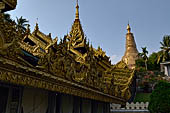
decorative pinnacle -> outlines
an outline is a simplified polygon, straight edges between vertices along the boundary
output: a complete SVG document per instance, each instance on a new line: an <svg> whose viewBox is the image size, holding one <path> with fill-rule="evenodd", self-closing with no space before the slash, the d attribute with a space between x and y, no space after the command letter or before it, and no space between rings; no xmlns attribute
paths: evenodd
<svg viewBox="0 0 170 113"><path fill-rule="evenodd" d="M128 21L127 29L128 33L131 33L131 29Z"/></svg>
<svg viewBox="0 0 170 113"><path fill-rule="evenodd" d="M29 29L30 25L28 23L26 31L28 33L30 33L30 27Z"/></svg>
<svg viewBox="0 0 170 113"><path fill-rule="evenodd" d="M37 19L35 29L35 30L39 30L38 21L38 17Z"/></svg>
<svg viewBox="0 0 170 113"><path fill-rule="evenodd" d="M78 0L77 0L76 9L76 19L79 19L79 9Z"/></svg>

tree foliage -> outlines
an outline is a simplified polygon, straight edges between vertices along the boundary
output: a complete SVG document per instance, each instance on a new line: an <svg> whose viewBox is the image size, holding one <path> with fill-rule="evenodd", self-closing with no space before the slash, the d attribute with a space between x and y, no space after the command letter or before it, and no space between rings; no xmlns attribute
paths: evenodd
<svg viewBox="0 0 170 113"><path fill-rule="evenodd" d="M18 17L16 23L17 25L16 26L18 30L21 30L21 32L25 32L26 30L26 26L27 26L29 21L25 19L21 16L19 19Z"/></svg>
<svg viewBox="0 0 170 113"><path fill-rule="evenodd" d="M160 70L160 63L162 62L169 61L170 59L170 35L165 35L163 38L162 42L160 42L161 46L160 47L161 50L157 52L153 52L149 57L147 60L147 58L148 50L147 52L146 47L142 48L142 53L139 53L139 55L143 58L138 60L136 62L136 67L140 68L138 67L143 68L145 63L145 68L147 65L147 69L150 70Z"/></svg>
<svg viewBox="0 0 170 113"><path fill-rule="evenodd" d="M149 56L148 60L147 64L148 62L148 70L160 70L160 64L157 63L157 61L159 54L155 52L154 52Z"/></svg>
<svg viewBox="0 0 170 113"><path fill-rule="evenodd" d="M141 58L139 59L137 59L136 62L136 68L140 68L145 67L145 63L143 59Z"/></svg>
<svg viewBox="0 0 170 113"><path fill-rule="evenodd" d="M158 83L155 87L155 88L150 97L149 108L150 112L153 113L170 113L170 83L164 82L162 81Z"/></svg>
<svg viewBox="0 0 170 113"><path fill-rule="evenodd" d="M147 69L148 65L147 67L148 55L147 57L148 52L146 47L142 47L142 53L139 53L139 57L140 55L144 61L145 65L145 68L147 71L148 67Z"/></svg>
<svg viewBox="0 0 170 113"><path fill-rule="evenodd" d="M147 63L146 61L147 65L147 69L152 71L155 70L160 70L160 64L157 63L157 60L159 56L159 53L153 52L148 58ZM139 58L141 59L136 60L136 68L140 69L144 69L144 67L146 71L146 68L145 67L146 63L145 65L145 60L143 58Z"/></svg>
<svg viewBox="0 0 170 113"><path fill-rule="evenodd" d="M164 62L170 60L170 53L169 55L170 51L170 35L166 35L165 37L164 35L162 42L160 42L161 46L160 49L161 47L161 51L159 52L159 56L157 62L157 63Z"/></svg>

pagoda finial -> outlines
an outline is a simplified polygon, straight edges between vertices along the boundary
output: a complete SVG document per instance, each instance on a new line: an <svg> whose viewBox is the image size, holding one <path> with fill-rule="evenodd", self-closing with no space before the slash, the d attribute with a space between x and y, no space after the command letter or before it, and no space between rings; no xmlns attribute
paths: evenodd
<svg viewBox="0 0 170 113"><path fill-rule="evenodd" d="M131 33L131 29L129 24L129 20L128 22L127 29L128 33Z"/></svg>
<svg viewBox="0 0 170 113"><path fill-rule="evenodd" d="M35 30L39 30L38 21L38 17L37 19L35 29Z"/></svg>
<svg viewBox="0 0 170 113"><path fill-rule="evenodd" d="M28 33L30 33L30 25L28 23L26 31Z"/></svg>
<svg viewBox="0 0 170 113"><path fill-rule="evenodd" d="M76 18L74 19L79 19L79 7L78 0L76 2Z"/></svg>

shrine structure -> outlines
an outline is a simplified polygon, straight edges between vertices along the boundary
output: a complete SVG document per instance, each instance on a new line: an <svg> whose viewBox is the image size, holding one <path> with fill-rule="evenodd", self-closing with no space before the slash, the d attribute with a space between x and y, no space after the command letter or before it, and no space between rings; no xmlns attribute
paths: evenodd
<svg viewBox="0 0 170 113"><path fill-rule="evenodd" d="M40 31L40 29L37 23L32 34L28 26L25 32L18 28L15 22L6 21L3 13L0 14L0 93L0 113L110 113L110 103L115 103L123 105L131 98L133 93L132 89L134 81L135 69L129 69L127 65L122 61L115 65L112 65L108 57L100 47L96 49L91 45L89 43L83 31L79 16L79 6L77 1L76 8L76 16L70 32L58 43L58 39L57 37L53 39L50 34L46 35ZM15 8L16 4L15 0L7 0L13 2L15 4L12 8L6 0L2 0L0 3L6 6L1 8L1 12L7 11Z"/></svg>
<svg viewBox="0 0 170 113"><path fill-rule="evenodd" d="M126 50L124 55L122 59L123 63L124 61L128 67L128 68L133 69L134 69L136 64L136 60L139 59L139 53L136 47L135 39L134 38L133 33L131 33L131 28L128 22L127 31L128 31L126 35Z"/></svg>

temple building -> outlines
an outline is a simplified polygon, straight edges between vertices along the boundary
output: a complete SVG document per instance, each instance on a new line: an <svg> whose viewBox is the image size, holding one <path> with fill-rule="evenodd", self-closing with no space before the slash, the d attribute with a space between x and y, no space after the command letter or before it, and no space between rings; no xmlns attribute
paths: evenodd
<svg viewBox="0 0 170 113"><path fill-rule="evenodd" d="M4 14L0 13L0 93L0 113L110 113L110 103L120 104L124 106L126 102L131 100L134 94L135 78L135 69L129 69L127 64L122 61L115 65L112 65L110 59L100 47L96 49L88 42L83 30L79 16L79 5L77 0L75 19L70 32L58 43L58 38L52 38L51 34L47 35L41 32L37 23L33 32L31 32L28 25L27 31L23 33L16 28L16 23L12 22L4 21ZM133 35L128 28L127 38L130 40ZM13 8L4 7L1 11L7 11ZM127 46L128 48L131 43L127 42ZM1 2L6 4L5 0Z"/></svg>
<svg viewBox="0 0 170 113"><path fill-rule="evenodd" d="M135 61L139 58L138 53L139 55L138 51L136 47L135 39L134 38L133 33L131 33L131 28L129 24L127 26L127 31L128 31L126 35L126 49L124 55L122 59L123 63L124 61L130 69L134 69L135 67Z"/></svg>

